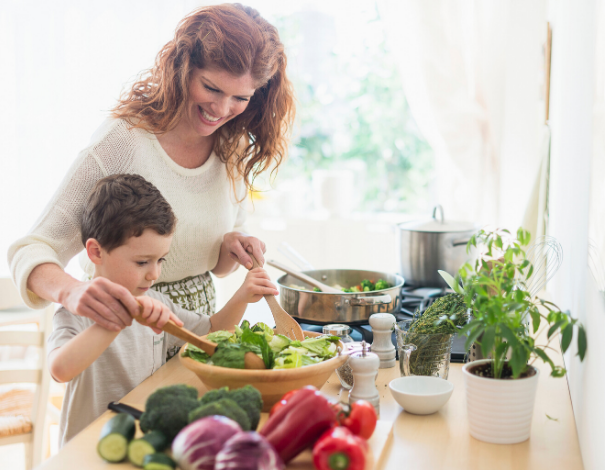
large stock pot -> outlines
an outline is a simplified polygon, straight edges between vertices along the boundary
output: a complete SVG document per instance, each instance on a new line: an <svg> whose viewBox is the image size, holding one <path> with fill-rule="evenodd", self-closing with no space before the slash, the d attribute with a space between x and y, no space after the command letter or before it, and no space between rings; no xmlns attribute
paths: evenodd
<svg viewBox="0 0 605 470"><path fill-rule="evenodd" d="M471 222L456 222L444 220L442 206L435 206L433 216L430 220L408 222L397 226L396 253L399 264L399 272L406 279L406 285L438 287L447 287L446 283L439 274L439 270L446 271L454 277L464 263L472 261L475 257L475 249L467 254L466 247L471 236L479 230L479 226Z"/></svg>
<svg viewBox="0 0 605 470"><path fill-rule="evenodd" d="M382 279L389 283L392 287L373 292L343 293L313 292L310 285L288 274L281 276L277 281L280 293L279 299L282 307L292 316L301 322L317 324L342 323L352 324L359 323L367 323L369 316L375 313L400 311L400 292L405 280L399 275L382 272L361 270L332 269L302 271L307 275L324 283L333 286L351 287L358 284L365 279L375 281ZM301 286L308 290L302 290L293 286Z"/></svg>

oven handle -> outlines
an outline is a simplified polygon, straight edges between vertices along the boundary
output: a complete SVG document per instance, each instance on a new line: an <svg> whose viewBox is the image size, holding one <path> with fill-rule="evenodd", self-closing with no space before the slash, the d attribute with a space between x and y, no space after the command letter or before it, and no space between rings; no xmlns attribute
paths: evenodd
<svg viewBox="0 0 605 470"><path fill-rule="evenodd" d="M345 299L345 302L348 302L352 306L361 306L380 305L389 304L393 301L391 295L387 294L384 294L376 296L370 296L356 297L349 299Z"/></svg>

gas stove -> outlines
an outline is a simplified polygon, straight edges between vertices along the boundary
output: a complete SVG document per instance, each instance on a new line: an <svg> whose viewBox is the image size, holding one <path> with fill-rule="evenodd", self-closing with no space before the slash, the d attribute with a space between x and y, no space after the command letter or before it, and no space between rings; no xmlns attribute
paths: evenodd
<svg viewBox="0 0 605 470"><path fill-rule="evenodd" d="M410 320L418 311L420 315L437 299L453 292L450 288L445 288L403 286L401 292L400 310L395 312L390 312L396 317L397 321ZM368 322L361 324L348 324L352 330L351 335L354 341L360 341L365 340L367 344L373 342L373 334ZM465 362L466 352L464 348L465 338L456 336L453 345L451 357L451 362ZM307 323L300 323L303 330L322 332L322 325ZM393 344L397 345L395 332L393 332L392 337Z"/></svg>

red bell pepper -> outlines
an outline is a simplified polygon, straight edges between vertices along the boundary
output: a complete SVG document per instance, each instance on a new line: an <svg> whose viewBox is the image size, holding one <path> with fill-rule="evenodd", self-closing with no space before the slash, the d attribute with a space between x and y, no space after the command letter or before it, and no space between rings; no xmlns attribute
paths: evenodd
<svg viewBox="0 0 605 470"><path fill-rule="evenodd" d="M370 469L372 466L372 461L367 442L363 439L354 435L347 429L343 427L335 427L325 432L315 444L313 450L313 463L317 470L359 470Z"/></svg>
<svg viewBox="0 0 605 470"><path fill-rule="evenodd" d="M298 393L298 388L297 390L293 390L284 394L280 401L279 401L273 405L269 413L269 416L271 416L280 408L285 405L292 395L294 395L297 391Z"/></svg>
<svg viewBox="0 0 605 470"><path fill-rule="evenodd" d="M335 405L335 410L337 413L337 418L340 425L345 427L351 431L354 435L359 436L365 439L369 439L372 435L375 429L377 421L377 415L375 409L372 404L364 400L359 400L350 405L342 403Z"/></svg>
<svg viewBox="0 0 605 470"><path fill-rule="evenodd" d="M315 387L304 387L288 398L286 403L275 411L269 418L259 433L264 436L275 449L285 463L290 461L306 448L312 445L324 431L336 424L336 414L328 400Z"/></svg>

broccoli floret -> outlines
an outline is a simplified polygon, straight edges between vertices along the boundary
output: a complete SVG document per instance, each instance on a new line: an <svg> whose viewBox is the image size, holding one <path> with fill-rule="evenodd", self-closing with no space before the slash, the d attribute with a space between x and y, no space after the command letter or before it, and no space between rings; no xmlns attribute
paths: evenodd
<svg viewBox="0 0 605 470"><path fill-rule="evenodd" d="M376 283L375 288L376 290L380 290L389 288L391 287L385 280L379 279Z"/></svg>
<svg viewBox="0 0 605 470"><path fill-rule="evenodd" d="M313 292L322 292L321 289L320 289L317 287L313 287Z"/></svg>
<svg viewBox="0 0 605 470"><path fill-rule="evenodd" d="M148 397L146 404L145 411L141 417L140 422L140 427L143 432L147 432L153 430L158 430L165 434L168 439L172 441L180 431L184 427L188 424L188 414L200 405L197 399L198 392L196 388L185 385L176 385L161 388L157 390Z"/></svg>
<svg viewBox="0 0 605 470"><path fill-rule="evenodd" d="M201 406L191 411L188 416L188 419L190 423L207 416L218 415L224 416L233 420L239 424L243 431L251 431L251 424L247 414L236 402L228 398L223 398L221 399Z"/></svg>
<svg viewBox="0 0 605 470"><path fill-rule="evenodd" d="M212 402L217 401L223 398L227 398L229 393L229 387L222 387L222 388L211 390L206 393L199 399L200 405L204 405Z"/></svg>
<svg viewBox="0 0 605 470"><path fill-rule="evenodd" d="M174 385L160 388L153 392L147 399L145 406L145 410L148 411L154 408L165 405L172 405L176 400L185 399L190 399L197 400L198 396L198 390L194 387L183 384Z"/></svg>
<svg viewBox="0 0 605 470"><path fill-rule="evenodd" d="M263 402L261 394L257 389L250 385L247 385L242 388L230 391L228 394L228 398L233 401L242 409L246 412L250 422L251 429L254 430L257 428L260 418L260 414L263 406Z"/></svg>
<svg viewBox="0 0 605 470"><path fill-rule="evenodd" d="M376 290L373 282L369 280L365 279L361 281L360 285L362 289L364 292Z"/></svg>

